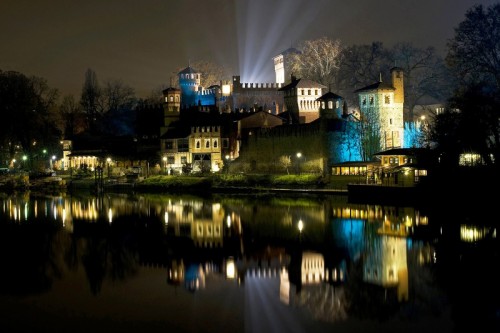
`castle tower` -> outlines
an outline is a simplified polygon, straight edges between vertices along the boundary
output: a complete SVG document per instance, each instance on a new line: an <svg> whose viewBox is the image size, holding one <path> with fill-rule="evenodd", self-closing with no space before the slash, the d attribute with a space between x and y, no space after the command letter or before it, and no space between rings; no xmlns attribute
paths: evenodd
<svg viewBox="0 0 500 333"><path fill-rule="evenodd" d="M334 93L329 91L329 92L325 94L317 99L320 103L320 116L327 118L335 118L340 119L343 115L343 105L344 105L342 97Z"/></svg>
<svg viewBox="0 0 500 333"><path fill-rule="evenodd" d="M179 79L179 83L181 91L181 98L182 102L181 107L183 108L187 108L198 104L196 99L197 93L201 84L201 72L200 72L189 66L178 73Z"/></svg>
<svg viewBox="0 0 500 333"><path fill-rule="evenodd" d="M357 90L361 116L368 123L370 128L376 131L370 135L374 138L378 135L380 142L380 150L385 150L404 147L404 123L403 116L404 92L403 69L395 67L391 69L391 84L380 81L376 83ZM378 151L369 151L368 155L372 155Z"/></svg>
<svg viewBox="0 0 500 333"><path fill-rule="evenodd" d="M290 59L294 54L298 54L301 52L294 48L288 48L273 58L274 65L276 78L276 84L285 84L285 78L290 77L290 71L289 69Z"/></svg>
<svg viewBox="0 0 500 333"><path fill-rule="evenodd" d="M178 120L180 115L181 99L181 90L173 87L169 87L163 91L163 120L164 118L163 124L160 135L163 135L169 128L171 123Z"/></svg>

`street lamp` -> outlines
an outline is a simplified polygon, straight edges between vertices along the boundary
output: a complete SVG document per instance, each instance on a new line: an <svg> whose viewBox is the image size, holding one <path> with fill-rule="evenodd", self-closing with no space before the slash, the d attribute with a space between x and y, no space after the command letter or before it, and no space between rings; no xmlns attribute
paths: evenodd
<svg viewBox="0 0 500 333"><path fill-rule="evenodd" d="M297 173L300 174L300 160L302 156L302 153L301 152L297 152L296 156L297 158Z"/></svg>
<svg viewBox="0 0 500 333"><path fill-rule="evenodd" d="M54 155L52 155L50 162L50 169L53 170L53 164L56 159L56 156Z"/></svg>
<svg viewBox="0 0 500 333"><path fill-rule="evenodd" d="M226 165L226 174L229 173L229 161L230 157L229 155L225 155Z"/></svg>
<svg viewBox="0 0 500 333"><path fill-rule="evenodd" d="M303 221L300 219L299 219L297 227L298 227L299 233L299 241L303 240L302 239L302 233L304 226Z"/></svg>
<svg viewBox="0 0 500 333"><path fill-rule="evenodd" d="M109 157L106 159L107 163L107 175L109 179L110 176L110 168L111 158Z"/></svg>
<svg viewBox="0 0 500 333"><path fill-rule="evenodd" d="M164 163L164 172L166 175L167 171L167 158L165 155L162 159Z"/></svg>

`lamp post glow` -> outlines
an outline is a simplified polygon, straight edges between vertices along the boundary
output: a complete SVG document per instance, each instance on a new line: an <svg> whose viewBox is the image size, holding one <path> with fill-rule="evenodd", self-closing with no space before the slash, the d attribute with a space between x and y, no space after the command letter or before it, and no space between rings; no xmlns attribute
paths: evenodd
<svg viewBox="0 0 500 333"><path fill-rule="evenodd" d="M109 157L106 159L107 163L107 175L109 179L110 176L110 168L111 158Z"/></svg>
<svg viewBox="0 0 500 333"><path fill-rule="evenodd" d="M226 165L226 173L230 172L229 171L229 161L230 157L229 155L225 155Z"/></svg>
<svg viewBox="0 0 500 333"><path fill-rule="evenodd" d="M302 233L304 226L303 221L300 219L299 219L297 227L298 227L299 233L299 242L301 242L302 238Z"/></svg>
<svg viewBox="0 0 500 333"><path fill-rule="evenodd" d="M302 153L301 152L297 152L296 156L297 158L297 174L300 174L300 162L302 155Z"/></svg>
<svg viewBox="0 0 500 333"><path fill-rule="evenodd" d="M165 155L162 159L164 163L164 172L166 175L167 171L167 158Z"/></svg>

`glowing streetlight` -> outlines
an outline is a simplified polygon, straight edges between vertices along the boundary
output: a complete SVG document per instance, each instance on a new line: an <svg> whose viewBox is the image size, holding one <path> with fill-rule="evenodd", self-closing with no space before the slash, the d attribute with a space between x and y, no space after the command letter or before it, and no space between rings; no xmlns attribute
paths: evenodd
<svg viewBox="0 0 500 333"><path fill-rule="evenodd" d="M226 165L226 173L230 172L229 171L229 163L230 155L225 155Z"/></svg>
<svg viewBox="0 0 500 333"><path fill-rule="evenodd" d="M110 168L111 158L109 157L106 159L107 163L107 169L108 179L110 176Z"/></svg>
<svg viewBox="0 0 500 333"><path fill-rule="evenodd" d="M302 153L301 152L297 152L296 154L297 160L297 174L300 174L300 162L302 155Z"/></svg>
<svg viewBox="0 0 500 333"><path fill-rule="evenodd" d="M304 226L303 221L300 219L299 219L297 227L298 227L299 233L299 240L301 243L302 237L302 233Z"/></svg>
<svg viewBox="0 0 500 333"><path fill-rule="evenodd" d="M164 155L162 159L164 163L164 173L168 172L167 171L167 157L165 156Z"/></svg>
<svg viewBox="0 0 500 333"><path fill-rule="evenodd" d="M56 156L54 155L52 155L50 162L50 167L51 171L53 168L53 164L55 161L56 160Z"/></svg>

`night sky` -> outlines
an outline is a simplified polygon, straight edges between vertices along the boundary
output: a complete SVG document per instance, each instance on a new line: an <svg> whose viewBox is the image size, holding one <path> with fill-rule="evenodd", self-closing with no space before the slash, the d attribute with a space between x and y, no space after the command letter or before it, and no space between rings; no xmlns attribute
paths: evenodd
<svg viewBox="0 0 500 333"><path fill-rule="evenodd" d="M302 0L91 0L82 1L60 0L0 0L0 70L10 70L46 78L50 87L56 88L63 94L80 94L85 72L89 68L96 72L98 80L119 79L134 88L138 97L148 97L151 91L163 85L169 85L170 79L179 69L199 60L207 60L231 69L231 75L241 75L242 82L274 82L272 57L290 46L298 46L302 41L327 37L340 40L344 45L363 44L380 41L389 48L394 42L410 42L419 47L433 46L444 56L447 40L453 37L455 27L464 19L466 10L479 3L488 6L499 1L487 0Z"/></svg>

